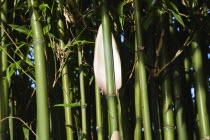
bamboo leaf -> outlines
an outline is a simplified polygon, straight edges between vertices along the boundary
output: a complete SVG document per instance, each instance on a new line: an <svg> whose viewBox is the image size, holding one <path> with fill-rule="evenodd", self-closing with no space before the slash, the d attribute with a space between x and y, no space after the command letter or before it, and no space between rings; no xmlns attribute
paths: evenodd
<svg viewBox="0 0 210 140"><path fill-rule="evenodd" d="M29 140L29 130L24 124L22 127L25 139L28 140Z"/></svg>
<svg viewBox="0 0 210 140"><path fill-rule="evenodd" d="M14 63L12 63L7 69L6 73L6 77L9 82L11 77L15 72L15 70L16 68Z"/></svg>
<svg viewBox="0 0 210 140"><path fill-rule="evenodd" d="M56 107L73 107L71 108L76 107L77 107L81 106L81 103L79 102L75 102L77 103L65 104L57 104L53 106Z"/></svg>
<svg viewBox="0 0 210 140"><path fill-rule="evenodd" d="M170 11L171 11L174 16L180 24L184 27L185 27L185 25L183 21L181 16L179 15L179 11L177 7L175 6L177 5L175 5L171 2L168 3L171 5L171 9L167 9Z"/></svg>
<svg viewBox="0 0 210 140"><path fill-rule="evenodd" d="M29 65L33 67L34 67L34 65L32 61L30 59L26 58L19 53L17 52L16 54Z"/></svg>
<svg viewBox="0 0 210 140"><path fill-rule="evenodd" d="M50 24L46 25L43 29L43 33L44 35L48 33L50 31L51 27L51 25Z"/></svg>
<svg viewBox="0 0 210 140"><path fill-rule="evenodd" d="M89 81L89 87L92 83L94 78L94 76L92 76Z"/></svg>
<svg viewBox="0 0 210 140"><path fill-rule="evenodd" d="M120 21L121 29L123 30L124 23L124 19L125 17L123 13L123 9L124 5L128 2L124 1L122 2L118 5L118 7L119 21Z"/></svg>
<svg viewBox="0 0 210 140"><path fill-rule="evenodd" d="M8 24L9 26L13 28L13 29L17 31L25 34L28 35L30 31L27 27L27 26L24 25L20 26L21 25Z"/></svg>

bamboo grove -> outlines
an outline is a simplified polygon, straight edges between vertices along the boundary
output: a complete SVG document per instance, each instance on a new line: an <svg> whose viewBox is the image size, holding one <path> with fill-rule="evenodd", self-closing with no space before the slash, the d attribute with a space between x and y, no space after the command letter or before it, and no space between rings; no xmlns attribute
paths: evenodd
<svg viewBox="0 0 210 140"><path fill-rule="evenodd" d="M0 106L0 140L104 140L108 139L115 140L210 140L210 71L210 2L202 0L183 0L179 1L159 0L98 0L56 0L52 1L42 0L0 0Z"/></svg>

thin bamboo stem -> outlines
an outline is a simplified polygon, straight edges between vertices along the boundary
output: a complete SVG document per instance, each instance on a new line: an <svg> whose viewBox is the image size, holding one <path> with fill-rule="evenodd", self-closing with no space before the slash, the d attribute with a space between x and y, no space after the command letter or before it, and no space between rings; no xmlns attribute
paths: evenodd
<svg viewBox="0 0 210 140"><path fill-rule="evenodd" d="M82 139L85 140L87 139L87 128L86 107L87 107L85 97L85 91L84 78L84 74L82 60L82 49L83 51L82 47L84 46L80 45L78 47L78 56L79 72L80 84L80 88L81 104L81 108L82 124Z"/></svg>
<svg viewBox="0 0 210 140"><path fill-rule="evenodd" d="M96 108L96 126L97 136L98 140L103 140L103 122L102 117L101 102L101 97L100 90L95 81L95 92Z"/></svg>
<svg viewBox="0 0 210 140"><path fill-rule="evenodd" d="M68 66L66 63L62 70L62 80L63 98L64 104L71 104L72 100L71 98L72 93L71 89L70 85L71 86L68 74ZM59 45L61 49L61 50L65 50L65 46L64 39L65 35L64 30L64 26L63 21L61 17L62 9L63 5L63 1L61 0L60 0L56 2L58 2L57 14L58 24L57 22L59 37ZM72 112L71 107L64 107L65 117L65 121L66 135L66 139L68 140L72 140L74 139L73 132ZM63 60L61 57L61 65L63 65L65 57ZM62 52L65 53L65 51Z"/></svg>
<svg viewBox="0 0 210 140"><path fill-rule="evenodd" d="M163 74L161 80L162 99L163 109L162 111L163 115L163 125L164 135L164 139L167 139L174 140L175 137L173 136L175 135L174 132L175 131L173 110L172 106L172 95L171 82L171 78L169 74L169 70L167 69L166 69ZM163 43L163 44L161 52L161 62L160 67L164 66L167 62L168 61L167 56L168 52L166 44L166 40L164 38Z"/></svg>
<svg viewBox="0 0 210 140"><path fill-rule="evenodd" d="M110 28L108 12L105 0L102 0L101 6L102 12L101 16L102 18L102 25L103 35L104 53L105 66L106 78L106 87L107 101L108 111L109 133L111 136L113 132L118 129L118 121L116 97L114 71L114 66L112 46L112 42Z"/></svg>
<svg viewBox="0 0 210 140"><path fill-rule="evenodd" d="M142 138L142 116L141 101L140 85L139 78L139 71L138 67L139 69L138 62L138 55L139 54L135 53L135 63L136 61L135 68L135 86L134 88L135 92L134 90L135 98L135 112L136 120L136 124L134 132L134 140L141 140ZM137 41L135 38L135 50L137 53Z"/></svg>
<svg viewBox="0 0 210 140"><path fill-rule="evenodd" d="M184 108L182 102L183 99L181 83L181 78L178 72L179 71L174 71L173 79L174 91L175 104L176 120L176 125L177 129L178 137L179 140L188 140L187 128L184 114Z"/></svg>
<svg viewBox="0 0 210 140"><path fill-rule="evenodd" d="M142 26L141 19L141 13L139 4L140 4L138 0L133 0L134 6L134 14L136 33L137 44L138 54L138 61L139 79L140 85L141 101L142 112L143 120L144 132L144 136L146 140L152 140L151 126L150 121L150 116L148 99L147 82L146 76L145 61L144 59L145 55L143 51L144 50L142 33L142 29L141 24Z"/></svg>
<svg viewBox="0 0 210 140"><path fill-rule="evenodd" d="M8 65L7 60L8 62L7 53L7 47L5 47L6 42L6 38L4 30L1 30L1 34L0 37L1 43L0 45L2 50L0 52L0 120L1 120L6 117L8 117L8 80L6 77L6 72ZM6 11L7 13L7 1L1 0L0 2L2 3L1 10L0 19L1 27L6 28L7 18ZM0 123L0 140L7 140L9 137L9 129L8 120L7 120L4 122Z"/></svg>
<svg viewBox="0 0 210 140"><path fill-rule="evenodd" d="M40 22L38 13L37 8L38 10L38 5L37 1L32 0L28 0L28 7L30 14L30 16L32 31L34 51L35 63L35 68L36 88L36 92L37 112L37 127L38 139L41 140L49 140L49 111L47 87L45 59L45 54L44 52L45 48L44 40L41 23Z"/></svg>

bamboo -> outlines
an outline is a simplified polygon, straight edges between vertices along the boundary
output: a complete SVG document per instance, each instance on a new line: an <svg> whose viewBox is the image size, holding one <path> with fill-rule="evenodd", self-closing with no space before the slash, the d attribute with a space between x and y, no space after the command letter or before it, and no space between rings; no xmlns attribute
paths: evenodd
<svg viewBox="0 0 210 140"><path fill-rule="evenodd" d="M38 10L38 5L37 1L32 0L28 0L28 7L30 14L31 25L32 31L34 51L35 63L35 68L36 88L36 92L37 112L37 127L38 139L41 140L49 140L49 123L48 96L47 90L46 75L45 57L44 48L45 44L44 43L44 39L42 31L42 27L40 22L38 13L37 8Z"/></svg>
<svg viewBox="0 0 210 140"><path fill-rule="evenodd" d="M0 120L8 116L8 81L6 77L6 71L8 66L7 59L7 47L5 46L6 44L6 36L3 29L2 31L1 29L0 41L1 39L0 49L2 49L0 52ZM0 18L1 26L2 28L6 28L7 20L7 14L6 16L7 8L7 1L1 0L0 2L2 3L1 8ZM9 131L8 120L4 120L6 121L0 123L0 140L7 140L9 137Z"/></svg>
<svg viewBox="0 0 210 140"><path fill-rule="evenodd" d="M181 83L181 78L179 72L175 70L174 72L173 79L174 90L175 104L176 120L176 125L177 129L178 137L179 140L188 140L187 128L185 118L183 105L182 103L183 99Z"/></svg>
<svg viewBox="0 0 210 140"><path fill-rule="evenodd" d="M103 140L103 122L102 117L101 102L101 97L100 90L95 81L95 93L96 109L96 123L97 139L99 140Z"/></svg>
<svg viewBox="0 0 210 140"><path fill-rule="evenodd" d="M102 0L101 6L102 12L102 16L101 14L102 20L103 39L104 51L105 68L106 78L106 85L107 103L108 109L109 135L111 135L114 131L118 129L118 120L116 98L115 82L114 73L114 62L113 56L111 34L110 29L109 18L106 4L105 0Z"/></svg>
<svg viewBox="0 0 210 140"><path fill-rule="evenodd" d="M61 58L60 66L61 65L65 65L62 70L62 80L63 98L64 104L71 104L72 100L71 98L72 93L71 89L70 85L71 86L68 74L68 65L66 64L64 64L64 62L66 58ZM56 2L58 2L57 15L58 22L57 24L58 28L59 40L59 48L60 46L61 50L65 50L65 46L64 39L65 38L64 27L63 21L61 17L62 9L63 5L63 1L61 0L60 0ZM73 140L74 138L73 133L72 112L71 107L64 107L65 117L65 121L66 135L66 139L69 140Z"/></svg>
<svg viewBox="0 0 210 140"><path fill-rule="evenodd" d="M150 116L148 99L147 82L146 76L145 61L144 59L145 55L143 51L144 50L142 33L142 29L141 24L142 26L141 19L142 21L141 16L140 8L139 4L140 4L138 0L133 0L134 6L134 14L136 33L137 44L138 54L138 64L140 88L141 98L141 103L143 120L144 132L144 136L146 140L152 140L151 126L150 121Z"/></svg>
<svg viewBox="0 0 210 140"><path fill-rule="evenodd" d="M164 135L164 139L169 140L174 140L175 137L174 136L175 134L174 133L175 129L174 122L172 106L172 94L171 83L171 79L169 74L169 70L167 69L165 69L161 79L162 100L163 108L162 112L163 114L163 125ZM166 44L166 38L164 38L160 58L161 58L160 60L161 62L160 67L164 66L168 61L168 55L167 57L168 52Z"/></svg>
<svg viewBox="0 0 210 140"><path fill-rule="evenodd" d="M174 95L175 113L176 125L178 137L179 140L188 140L187 127L184 110L183 101L183 96L184 98L182 91L182 86L181 82L182 82L181 76L178 70L180 67L180 61L182 61L182 59L177 58L174 65L175 69L173 72L173 91ZM177 51L178 49L176 45L177 39L175 34L174 27L171 26L173 25L171 22L172 16L173 15L169 14L170 19L169 22L170 23L169 26L170 38L169 36L170 42L168 45L169 45L175 49Z"/></svg>
<svg viewBox="0 0 210 140"><path fill-rule="evenodd" d="M200 139L210 139L210 135L209 120L209 116L207 110L206 98L205 77L203 71L203 65L201 47L198 35L197 35L193 41L191 43L191 52L193 53L191 57L192 57L192 62L194 69L194 80L196 95L196 100L198 113L199 123Z"/></svg>
<svg viewBox="0 0 210 140"><path fill-rule="evenodd" d="M9 111L10 109L9 113L9 117L14 117L14 100L12 96L13 95L12 91L10 91L9 106ZM14 140L14 131L15 133L14 128L14 122L12 118L10 118L9 121L9 127L10 131L9 129L10 134L9 132L10 136L10 140Z"/></svg>
<svg viewBox="0 0 210 140"><path fill-rule="evenodd" d="M134 133L134 140L141 140L142 138L142 116L141 101L140 87L139 84L140 86L139 77L139 71L138 67L139 69L138 62L138 55L139 54L135 53L135 63L136 61L135 68L135 86L134 88L135 92L134 90L135 98L135 111L136 121ZM137 52L137 41L135 38L135 52Z"/></svg>
<svg viewBox="0 0 210 140"><path fill-rule="evenodd" d="M85 91L84 78L84 74L82 60L82 49L83 51L82 47L84 46L80 45L78 47L78 57L79 71L80 75L79 73L80 83L80 88L81 104L81 108L82 124L82 139L85 140L87 139L87 126L86 113L86 109L87 105L86 107L85 95Z"/></svg>

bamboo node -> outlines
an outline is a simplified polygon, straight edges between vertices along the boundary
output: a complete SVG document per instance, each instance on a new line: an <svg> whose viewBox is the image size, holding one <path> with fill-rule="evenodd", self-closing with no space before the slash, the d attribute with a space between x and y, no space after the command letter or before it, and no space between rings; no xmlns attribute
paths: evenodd
<svg viewBox="0 0 210 140"><path fill-rule="evenodd" d="M205 136L200 139L201 140L210 140L210 136Z"/></svg>
<svg viewBox="0 0 210 140"><path fill-rule="evenodd" d="M32 41L34 42L32 43L40 42L38 43L42 43L46 42L42 39L37 39Z"/></svg>
<svg viewBox="0 0 210 140"><path fill-rule="evenodd" d="M181 99L181 96L175 96L175 99Z"/></svg>
<svg viewBox="0 0 210 140"><path fill-rule="evenodd" d="M107 95L106 98L112 97L116 97L118 95L114 94L110 94L112 95Z"/></svg>
<svg viewBox="0 0 210 140"><path fill-rule="evenodd" d="M96 129L96 131L103 131L103 127L101 127L97 126Z"/></svg>
<svg viewBox="0 0 210 140"><path fill-rule="evenodd" d="M145 47L143 46L138 46L137 49L139 51L143 51Z"/></svg>
<svg viewBox="0 0 210 140"><path fill-rule="evenodd" d="M138 121L142 121L144 119L141 117L136 117L137 122Z"/></svg>
<svg viewBox="0 0 210 140"><path fill-rule="evenodd" d="M170 129L175 130L176 128L176 126L170 125L167 125L163 126L163 129Z"/></svg>
<svg viewBox="0 0 210 140"><path fill-rule="evenodd" d="M87 106L87 104L83 104L85 105L81 105L81 108L86 108Z"/></svg>

